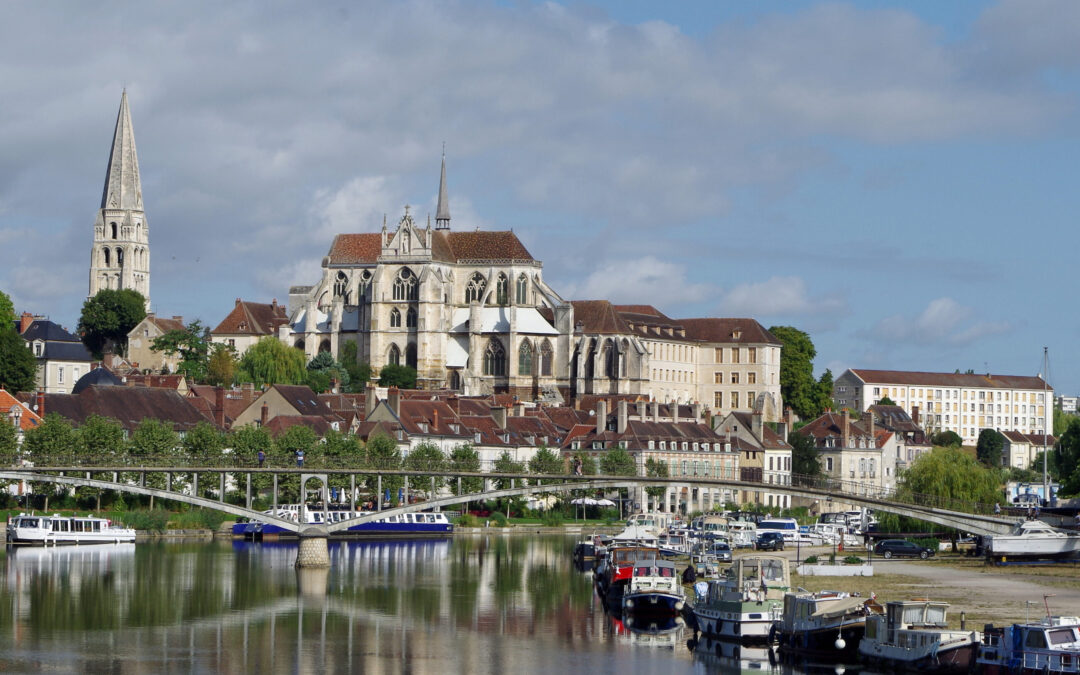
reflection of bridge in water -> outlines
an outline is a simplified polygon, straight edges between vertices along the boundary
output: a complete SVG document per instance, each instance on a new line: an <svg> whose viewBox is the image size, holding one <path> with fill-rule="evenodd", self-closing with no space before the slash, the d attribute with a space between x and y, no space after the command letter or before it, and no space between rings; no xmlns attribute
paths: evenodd
<svg viewBox="0 0 1080 675"><path fill-rule="evenodd" d="M305 566L304 544L312 548L314 565L330 564L324 543L327 537L356 525L411 512L444 508L470 502L546 493L691 484L703 488L767 491L824 502L836 501L900 515L975 534L997 534L1009 532L1015 519L992 515L988 505L941 500L919 495L906 502L867 486L806 479L804 485L784 485L698 477L660 478L633 476L582 476L443 472L437 478L448 482L457 494L409 504L410 484L421 490L435 486L436 476L420 471L366 469L362 471L339 469L314 471L302 469L246 469L180 466L156 467L20 467L0 471L0 480L49 482L74 488L87 487L142 495L186 503L276 525L301 537L302 549L296 565ZM308 524L303 513L298 521L252 509L252 479L256 475L270 476L273 482L269 492L276 513L282 479L299 480L301 495L313 480L325 495L332 480L349 483L350 510L356 511L357 478L370 484L373 476L376 495L382 495L384 479L402 481L405 505L377 510L334 523ZM217 498L199 496L199 475L216 475ZM229 485L245 488L244 505L228 503L225 499ZM462 494L462 480L482 481L481 492ZM164 477L164 488L148 487L148 477ZM512 487L489 490L494 480ZM189 475L194 477L190 485L175 478ZM131 480L121 480L121 476L136 477Z"/></svg>

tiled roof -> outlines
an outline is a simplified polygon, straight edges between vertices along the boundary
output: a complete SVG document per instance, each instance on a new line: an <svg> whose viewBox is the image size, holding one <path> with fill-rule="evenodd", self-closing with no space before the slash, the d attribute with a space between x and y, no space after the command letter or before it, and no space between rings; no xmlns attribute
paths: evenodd
<svg viewBox="0 0 1080 675"><path fill-rule="evenodd" d="M176 374L163 375L145 374L133 374L125 377L125 384L132 386L140 385L142 386L175 389L179 389L184 380L184 376Z"/></svg>
<svg viewBox="0 0 1080 675"><path fill-rule="evenodd" d="M147 315L146 319L155 325L163 332L168 332L174 330L184 331L186 328L181 318L170 318L158 317L155 315Z"/></svg>
<svg viewBox="0 0 1080 675"><path fill-rule="evenodd" d="M504 260L533 261L534 259L513 231L491 231L453 232L435 231L435 240L445 237L453 261L472 260Z"/></svg>
<svg viewBox="0 0 1080 675"><path fill-rule="evenodd" d="M1041 447L1045 443L1049 447L1056 445L1057 437L1053 435L1035 434L1026 434L1019 431L1012 430L1000 432L1012 443L1018 443Z"/></svg>
<svg viewBox="0 0 1080 675"><path fill-rule="evenodd" d="M362 233L360 234L340 234L335 237L329 252L330 264L352 264L367 263L374 264L381 253L382 242L380 233Z"/></svg>
<svg viewBox="0 0 1080 675"><path fill-rule="evenodd" d="M19 426L22 431L26 431L37 426L41 423L41 418L26 406L5 390L0 387L0 424L9 423L11 419L10 414L12 407L16 406L21 409L20 414L20 422Z"/></svg>
<svg viewBox="0 0 1080 675"><path fill-rule="evenodd" d="M575 323L583 323L585 334L627 334L632 331L622 317L616 310L613 304L605 300L576 300L571 302L574 309Z"/></svg>
<svg viewBox="0 0 1080 675"><path fill-rule="evenodd" d="M616 305L615 308L619 313L625 313L634 314L656 318L667 321L672 321L665 315L652 305Z"/></svg>
<svg viewBox="0 0 1080 675"><path fill-rule="evenodd" d="M43 353L41 358L47 360L88 362L92 361L92 356L81 342L52 341L54 342L45 342Z"/></svg>
<svg viewBox="0 0 1080 675"><path fill-rule="evenodd" d="M174 390L142 387L106 386L93 385L88 387L79 394L45 394L45 413L57 412L79 426L92 414L114 419L127 429L133 431L143 419L155 419L168 423L175 431L183 431L191 428L200 422L207 421L205 416L185 398Z"/></svg>
<svg viewBox="0 0 1080 675"><path fill-rule="evenodd" d="M294 426L305 426L311 429L319 438L323 438L331 429L330 423L325 418L315 415L297 415L293 416L287 415L279 415L268 421L266 427L273 437L278 437Z"/></svg>
<svg viewBox="0 0 1080 675"><path fill-rule="evenodd" d="M276 334L278 327L288 321L286 308L277 304L276 300L269 304L243 301L238 298L232 310L211 333L215 335L244 335L263 336Z"/></svg>
<svg viewBox="0 0 1080 675"><path fill-rule="evenodd" d="M913 421L909 414L900 406L896 405L883 405L877 404L869 407L868 411L874 415L875 423L897 432L918 432L922 431L921 427Z"/></svg>
<svg viewBox="0 0 1080 675"><path fill-rule="evenodd" d="M61 326L49 320L43 319L35 319L21 335L26 341L41 340L48 341L71 342L80 343L79 338L75 335L69 332Z"/></svg>
<svg viewBox="0 0 1080 675"><path fill-rule="evenodd" d="M947 387L1042 390L1045 384L1040 376L1018 376L986 374L936 373L930 372L851 369L850 372L867 384L887 384ZM1052 392L1054 388L1046 386L1047 390Z"/></svg>
<svg viewBox="0 0 1080 675"><path fill-rule="evenodd" d="M338 419L334 412L323 402L319 400L317 395L309 387L301 385L278 385L271 386L301 415L316 415L331 419Z"/></svg>
<svg viewBox="0 0 1080 675"><path fill-rule="evenodd" d="M686 338L706 342L752 344L781 344L780 340L763 327L756 320L748 318L691 318L677 320L685 330Z"/></svg>
<svg viewBox="0 0 1080 675"><path fill-rule="evenodd" d="M588 412L583 410L577 410L564 406L546 407L542 408L543 414L550 420L553 425L561 431L564 435L577 425L588 424L589 418Z"/></svg>
<svg viewBox="0 0 1080 675"><path fill-rule="evenodd" d="M785 438L781 437L770 425L762 423L762 445L767 449L791 449ZM742 427L748 430L752 430L753 426L753 417L752 413L743 411L733 411L731 414L738 422Z"/></svg>

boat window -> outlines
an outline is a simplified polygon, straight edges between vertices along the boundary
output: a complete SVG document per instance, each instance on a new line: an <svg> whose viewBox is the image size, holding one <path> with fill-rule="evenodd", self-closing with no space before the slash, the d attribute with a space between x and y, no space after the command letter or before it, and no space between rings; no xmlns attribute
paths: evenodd
<svg viewBox="0 0 1080 675"><path fill-rule="evenodd" d="M93 529L96 533L101 531L101 521L93 521Z"/></svg>
<svg viewBox="0 0 1080 675"><path fill-rule="evenodd" d="M1041 630L1030 630L1026 637L1025 646L1031 648L1047 648L1046 638L1044 634Z"/></svg>
<svg viewBox="0 0 1080 675"><path fill-rule="evenodd" d="M784 577L784 566L787 561L773 560L762 560L762 578L768 581L783 581Z"/></svg>
<svg viewBox="0 0 1080 675"><path fill-rule="evenodd" d="M34 518L22 518L19 524L21 527L34 528L38 527L38 519Z"/></svg>
<svg viewBox="0 0 1080 675"><path fill-rule="evenodd" d="M1060 629L1054 629L1049 631L1049 637L1051 645L1055 645L1071 643L1075 641L1074 632L1072 628L1064 628Z"/></svg>

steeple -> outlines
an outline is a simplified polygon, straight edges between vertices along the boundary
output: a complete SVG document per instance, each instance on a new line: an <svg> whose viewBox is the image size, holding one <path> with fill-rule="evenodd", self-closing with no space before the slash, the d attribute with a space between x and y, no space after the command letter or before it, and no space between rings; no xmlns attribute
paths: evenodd
<svg viewBox="0 0 1080 675"><path fill-rule="evenodd" d="M133 130L127 96L125 88L122 96L113 139L100 208L143 210L140 177Z"/></svg>
<svg viewBox="0 0 1080 675"><path fill-rule="evenodd" d="M150 304L149 225L144 211L139 170L126 89L122 94L120 107L115 128L100 207L95 220L89 279L89 296L93 297L101 289L134 289L144 296L148 309Z"/></svg>
<svg viewBox="0 0 1080 675"><path fill-rule="evenodd" d="M436 229L441 230L450 230L450 214L448 204L446 181L445 150L445 143L444 146L441 169L438 199L436 217Z"/></svg>

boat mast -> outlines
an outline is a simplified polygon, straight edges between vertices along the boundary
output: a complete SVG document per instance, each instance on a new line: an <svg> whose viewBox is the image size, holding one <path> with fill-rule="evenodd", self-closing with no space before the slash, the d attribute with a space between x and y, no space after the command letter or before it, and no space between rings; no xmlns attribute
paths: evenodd
<svg viewBox="0 0 1080 675"><path fill-rule="evenodd" d="M1043 446L1042 458L1043 460L1043 492L1044 506L1049 507L1051 503L1050 500L1048 476L1047 437L1048 422L1052 419L1052 413L1047 396L1048 388L1047 377L1048 379L1048 347L1044 347L1044 365L1043 369L1044 391L1044 413Z"/></svg>

